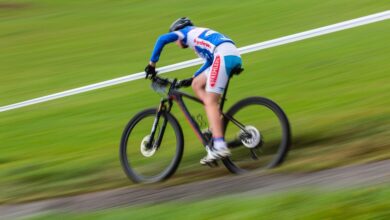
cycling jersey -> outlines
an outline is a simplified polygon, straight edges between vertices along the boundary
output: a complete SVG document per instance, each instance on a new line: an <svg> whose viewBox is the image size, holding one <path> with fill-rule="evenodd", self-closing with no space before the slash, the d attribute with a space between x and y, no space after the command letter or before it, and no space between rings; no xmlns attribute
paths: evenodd
<svg viewBox="0 0 390 220"><path fill-rule="evenodd" d="M159 37L157 41L152 54L151 61L155 63L158 61L163 48L167 44L181 39L182 44L189 47L195 51L198 56L205 60L205 62L200 69L195 72L194 77L195 77L203 73L207 79L205 91L222 94L227 83L231 70L235 68L241 67L242 63L240 55L238 50L235 46L233 41L224 35L210 29L191 26L188 26L182 29L165 34Z"/></svg>
<svg viewBox="0 0 390 220"><path fill-rule="evenodd" d="M215 48L219 45L226 42L234 43L233 41L224 35L210 29L192 26L188 26L184 28L177 31L171 32L160 36L157 41L155 46L150 60L153 62L157 62L164 46L168 43L170 43L180 39L183 44L189 47L195 51L198 56L205 60L204 64L194 75L195 77L211 66L214 60L214 56Z"/></svg>

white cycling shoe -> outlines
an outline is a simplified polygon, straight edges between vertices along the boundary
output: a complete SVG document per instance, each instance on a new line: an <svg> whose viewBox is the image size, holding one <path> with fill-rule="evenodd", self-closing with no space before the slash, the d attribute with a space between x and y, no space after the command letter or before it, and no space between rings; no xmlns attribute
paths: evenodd
<svg viewBox="0 0 390 220"><path fill-rule="evenodd" d="M210 147L206 147L207 153L207 155L203 158L200 160L200 164L205 165L207 165L214 162L219 159L225 158L231 156L231 154L230 150L226 147L218 149L213 148L213 149L208 148Z"/></svg>

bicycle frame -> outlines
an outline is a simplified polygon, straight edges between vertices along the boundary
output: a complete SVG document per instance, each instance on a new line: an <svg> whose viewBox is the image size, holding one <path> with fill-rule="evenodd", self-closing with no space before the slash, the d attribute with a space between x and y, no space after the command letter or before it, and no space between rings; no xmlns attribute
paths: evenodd
<svg viewBox="0 0 390 220"><path fill-rule="evenodd" d="M196 121L191 115L188 109L184 103L183 98L184 97L194 101L203 105L203 102L199 99L193 96L188 94L181 91L173 90L171 94L170 93L170 98L171 98L176 101L180 109L183 113L188 122L198 138L202 143L205 147L208 144L206 139L202 133L199 125Z"/></svg>
<svg viewBox="0 0 390 220"><path fill-rule="evenodd" d="M201 100L196 97L181 91L174 89L172 85L176 84L175 80L171 86L169 90L167 98L162 98L160 102L154 123L152 128L151 135L149 143L153 143L154 136L156 132L157 126L160 118L163 111L170 112L173 104L173 101L177 102L178 105L183 114L198 138L204 146L208 146L208 141L202 133L201 129L199 125L196 121L191 115L183 100L184 97L201 104L205 104ZM220 107L219 108L222 115L224 117L231 121L246 133L251 134L245 130L245 126L243 125L232 117L223 113L223 109L226 98L228 87L230 80L229 78L224 92L221 97ZM167 123L166 119L164 122L159 133L158 138L154 145L158 148L162 140L162 139Z"/></svg>
<svg viewBox="0 0 390 220"><path fill-rule="evenodd" d="M191 107L196 105L186 101L185 99L204 105L202 98L197 98L194 94L181 90L184 85L188 85L187 81L179 82L175 79L163 78L155 75L150 77L152 90L161 95L160 102L157 107L145 109L136 114L127 124L123 131L120 143L120 156L121 164L127 176L136 183L140 182L151 183L167 179L176 171L182 158L185 145L181 121L177 120L172 113L176 113L176 110L172 112L172 106L176 102L198 139L208 149L213 150L213 141L211 131L204 132L204 120L197 116L192 115L189 111L196 112ZM231 156L220 158L228 170L233 173L244 173L254 168L272 168L282 163L289 149L291 142L291 131L287 116L277 103L264 97L254 96L241 99L234 103L230 103L228 109L224 110L230 77L217 108L220 112L217 116L222 122L223 133L227 147L231 150ZM206 164L212 167L218 165L219 159ZM235 75L239 74L243 69L238 69L231 72ZM266 116L266 124L262 113L271 113L270 117ZM205 105L207 112L209 106ZM145 128L151 130L145 132ZM213 124L211 124L211 130L213 129ZM267 120L272 117L272 121ZM172 157L168 157L170 152ZM157 153L159 157L154 157Z"/></svg>

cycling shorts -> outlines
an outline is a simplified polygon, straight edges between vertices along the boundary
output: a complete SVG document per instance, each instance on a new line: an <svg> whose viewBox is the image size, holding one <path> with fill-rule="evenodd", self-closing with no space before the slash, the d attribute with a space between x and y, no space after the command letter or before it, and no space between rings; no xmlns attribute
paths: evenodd
<svg viewBox="0 0 390 220"><path fill-rule="evenodd" d="M226 86L227 82L229 78L229 75L234 68L242 67L242 61L238 50L233 43L223 43L216 48L214 52L214 57L213 64L209 68L205 70L203 74L205 74L207 79L206 84L206 91L219 94L222 94Z"/></svg>

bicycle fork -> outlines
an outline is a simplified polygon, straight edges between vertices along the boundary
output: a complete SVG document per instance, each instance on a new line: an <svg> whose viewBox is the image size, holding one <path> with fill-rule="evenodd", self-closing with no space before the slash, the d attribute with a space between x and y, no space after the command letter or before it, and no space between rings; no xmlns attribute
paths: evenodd
<svg viewBox="0 0 390 220"><path fill-rule="evenodd" d="M161 116L164 112L170 112L172 105L172 100L162 99L156 113L156 116L153 123L149 140L147 146L147 148L151 149L152 148L158 149L159 148L163 138L167 124L168 124L168 118L164 118L164 120L162 126L159 131L157 138L157 139L154 143L154 137L157 131L157 130ZM166 103L168 102L168 108L166 104Z"/></svg>

